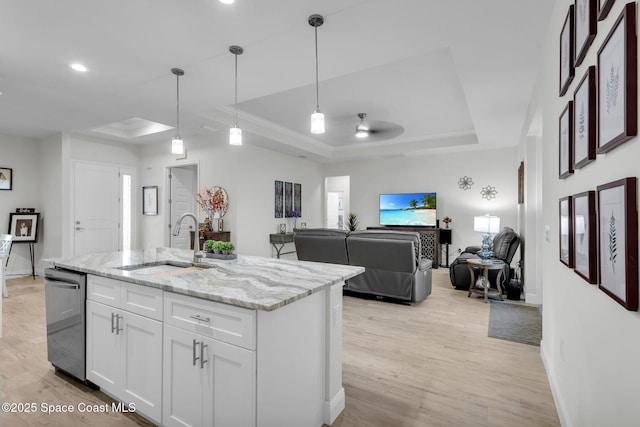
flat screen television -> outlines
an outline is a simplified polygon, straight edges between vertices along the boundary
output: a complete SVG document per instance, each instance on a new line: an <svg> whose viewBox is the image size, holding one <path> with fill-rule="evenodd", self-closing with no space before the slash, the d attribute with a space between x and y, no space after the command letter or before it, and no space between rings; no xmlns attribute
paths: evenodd
<svg viewBox="0 0 640 427"><path fill-rule="evenodd" d="M380 225L387 226L436 226L436 192L426 192L424 193L408 193L380 194L379 201L379 211Z"/></svg>

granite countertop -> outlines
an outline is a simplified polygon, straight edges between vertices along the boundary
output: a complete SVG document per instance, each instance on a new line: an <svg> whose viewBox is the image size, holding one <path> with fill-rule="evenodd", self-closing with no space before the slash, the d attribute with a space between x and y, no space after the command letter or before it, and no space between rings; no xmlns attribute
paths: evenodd
<svg viewBox="0 0 640 427"><path fill-rule="evenodd" d="M58 267L162 289L167 291L252 309L271 311L286 305L364 272L363 267L279 259L240 255L235 260L217 260L207 258L192 267L193 250L162 248L142 250L88 254L71 258L55 258L43 260L44 267ZM170 262L187 268L170 271L148 272L122 269L123 267L157 263L159 265Z"/></svg>

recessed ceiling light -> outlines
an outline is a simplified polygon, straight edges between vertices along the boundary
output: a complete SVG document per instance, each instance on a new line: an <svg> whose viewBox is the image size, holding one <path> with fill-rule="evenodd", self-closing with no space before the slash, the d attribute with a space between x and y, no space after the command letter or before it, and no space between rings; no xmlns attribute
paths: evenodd
<svg viewBox="0 0 640 427"><path fill-rule="evenodd" d="M236 1L234 0L219 0L221 3L226 4L232 4Z"/></svg>
<svg viewBox="0 0 640 427"><path fill-rule="evenodd" d="M78 63L73 63L69 65L73 70L81 72L85 72L88 71L88 68L82 64Z"/></svg>

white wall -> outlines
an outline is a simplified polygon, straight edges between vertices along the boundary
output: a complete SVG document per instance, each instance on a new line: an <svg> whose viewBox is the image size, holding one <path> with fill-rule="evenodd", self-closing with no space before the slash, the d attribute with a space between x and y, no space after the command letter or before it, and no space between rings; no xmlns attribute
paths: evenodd
<svg viewBox="0 0 640 427"><path fill-rule="evenodd" d="M637 426L640 421L640 406L637 401L640 394L640 370L637 365L640 358L640 314L628 311L594 285L590 285L559 261L558 234L558 198L594 189L599 185L626 177L637 177L640 154L640 143L636 137L606 154L598 155L596 160L565 180L558 179L558 118L588 67L597 63L597 52L626 2L615 2L607 19L598 23L598 33L582 65L576 69L574 80L565 97L558 97L558 37L571 0L559 0L556 5L544 49L546 60L542 66L543 146L543 222L549 229L549 240L541 237L538 244L542 246L543 258L543 339L541 350L561 419L564 426Z"/></svg>
<svg viewBox="0 0 640 427"><path fill-rule="evenodd" d="M517 171L519 164L516 147L491 150L470 150L453 153L437 153L421 156L351 162L325 165L326 176L349 175L351 184L350 203L350 210L358 215L361 229L379 225L379 194L398 192L437 192L437 215L439 220L449 215L454 221L449 225L452 231L452 244L450 248L450 257L452 261L457 255L456 250L472 245L480 245L482 239L480 234L473 231L473 216L489 213L501 217L501 226L509 226L515 229L517 225ZM491 185L497 189L496 199L486 200L481 195L481 188ZM458 180L465 176L471 177L474 183L470 190L459 189ZM513 262L520 257L517 252Z"/></svg>
<svg viewBox="0 0 640 427"><path fill-rule="evenodd" d="M197 136L185 140L187 159L178 161L169 153L168 146L157 144L144 146L142 152L140 186L159 185L159 216L142 218L142 241L145 246L157 247L164 246L167 226L165 217L166 191L166 167L190 163L198 163L199 177L199 188L221 186L225 188L229 196L229 209L224 218L224 229L231 232L231 239L236 246L236 253L271 257L272 251L268 234L277 232L279 223L286 222L290 228L290 220L274 218L274 180L302 184L302 218L298 221L306 221L309 227L320 226L322 215L323 179L322 166L311 161L274 152L246 144L240 147L231 147L222 135L211 137ZM197 212L200 221L205 217L205 212Z"/></svg>
<svg viewBox="0 0 640 427"><path fill-rule="evenodd" d="M38 145L36 141L0 135L0 167L13 169L13 190L0 190L0 233L6 233L9 228L9 212L15 212L16 208L35 208L37 212L41 212L43 207L39 200L38 175ZM31 274L31 265L28 245L23 243L14 243L7 268L7 275L20 274ZM39 258L40 249L38 244L35 244L36 254Z"/></svg>

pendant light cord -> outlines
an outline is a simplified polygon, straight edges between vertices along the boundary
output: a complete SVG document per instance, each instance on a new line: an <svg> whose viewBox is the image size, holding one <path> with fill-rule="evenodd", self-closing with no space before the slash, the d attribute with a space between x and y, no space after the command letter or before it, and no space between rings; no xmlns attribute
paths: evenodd
<svg viewBox="0 0 640 427"><path fill-rule="evenodd" d="M177 136L180 137L180 110L179 91L179 74L176 74L177 84L176 83L177 89L177 108L176 106L177 114Z"/></svg>
<svg viewBox="0 0 640 427"><path fill-rule="evenodd" d="M238 128L238 112L237 105L238 77L238 64L237 66L238 60L238 55L234 53L235 61L235 118L234 127Z"/></svg>
<svg viewBox="0 0 640 427"><path fill-rule="evenodd" d="M316 110L319 111L319 89L318 68L318 51L317 30L317 26L314 26L315 34L315 56L316 78Z"/></svg>

